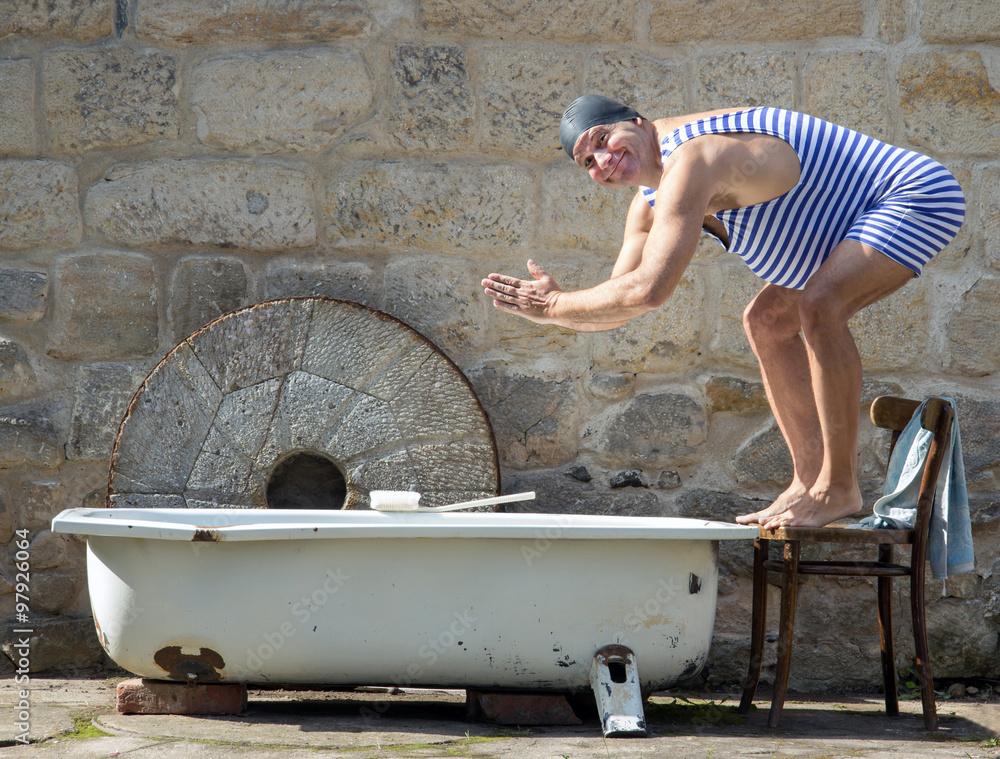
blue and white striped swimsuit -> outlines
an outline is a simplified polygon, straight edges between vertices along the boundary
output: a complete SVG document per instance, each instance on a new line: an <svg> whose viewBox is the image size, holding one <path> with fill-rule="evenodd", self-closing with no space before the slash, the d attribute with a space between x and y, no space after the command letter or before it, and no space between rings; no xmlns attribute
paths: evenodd
<svg viewBox="0 0 1000 759"><path fill-rule="evenodd" d="M847 238L866 243L918 274L926 263L956 236L965 215L965 198L957 181L942 165L932 159L811 116L774 108L756 108L698 120L679 128L663 139L661 149L664 161L680 144L702 135L741 132L767 134L784 140L796 151L801 165L799 182L786 194L765 203L716 213L730 236L729 250L739 255L760 278L780 286L799 290L841 241ZM652 207L655 201L656 189L643 187L642 192ZM754 168L746 168L748 178Z"/></svg>

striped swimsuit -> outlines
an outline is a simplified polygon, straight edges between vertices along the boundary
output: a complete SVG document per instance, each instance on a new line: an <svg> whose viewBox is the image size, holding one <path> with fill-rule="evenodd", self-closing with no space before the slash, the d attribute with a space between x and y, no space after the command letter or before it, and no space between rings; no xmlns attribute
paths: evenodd
<svg viewBox="0 0 1000 759"><path fill-rule="evenodd" d="M926 156L887 144L848 129L811 116L774 108L756 108L691 122L663 138L661 150L664 160L682 143L702 135L741 132L759 133L777 137L790 144L800 159L800 180L790 191L772 201L716 213L730 236L729 250L739 255L761 279L780 286L799 290L841 241L847 238L866 243L918 274L923 266L957 235L965 214L965 200L958 182L942 165ZM643 187L642 191L649 204L654 206L656 190Z"/></svg>

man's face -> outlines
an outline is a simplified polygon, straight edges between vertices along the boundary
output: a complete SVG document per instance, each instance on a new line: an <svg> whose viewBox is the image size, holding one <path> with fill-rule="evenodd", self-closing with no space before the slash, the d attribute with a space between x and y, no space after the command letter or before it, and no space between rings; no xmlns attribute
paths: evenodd
<svg viewBox="0 0 1000 759"><path fill-rule="evenodd" d="M643 159L648 150L648 139L640 124L640 120L635 119L591 127L581 135L574 147L574 161L586 170L594 181L606 187L627 187L639 185L643 167Z"/></svg>

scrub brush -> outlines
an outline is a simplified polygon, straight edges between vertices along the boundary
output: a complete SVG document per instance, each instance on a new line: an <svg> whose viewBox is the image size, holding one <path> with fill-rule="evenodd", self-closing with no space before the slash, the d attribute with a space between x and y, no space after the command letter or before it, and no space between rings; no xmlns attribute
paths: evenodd
<svg viewBox="0 0 1000 759"><path fill-rule="evenodd" d="M519 501L532 500L536 497L534 491L490 497L435 507L420 508L418 505L420 497L419 493L408 491L376 491L370 493L371 508L385 512L409 512L430 513L450 511Z"/></svg>

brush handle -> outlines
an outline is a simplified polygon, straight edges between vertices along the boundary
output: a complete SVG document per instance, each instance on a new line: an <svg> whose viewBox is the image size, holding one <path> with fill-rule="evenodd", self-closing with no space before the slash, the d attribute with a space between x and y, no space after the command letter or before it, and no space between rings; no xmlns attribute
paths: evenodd
<svg viewBox="0 0 1000 759"><path fill-rule="evenodd" d="M442 512L449 511L521 501L532 500L536 497L534 491L520 493L504 495L474 500L441 506L435 507L429 507L420 509L421 512Z"/></svg>

